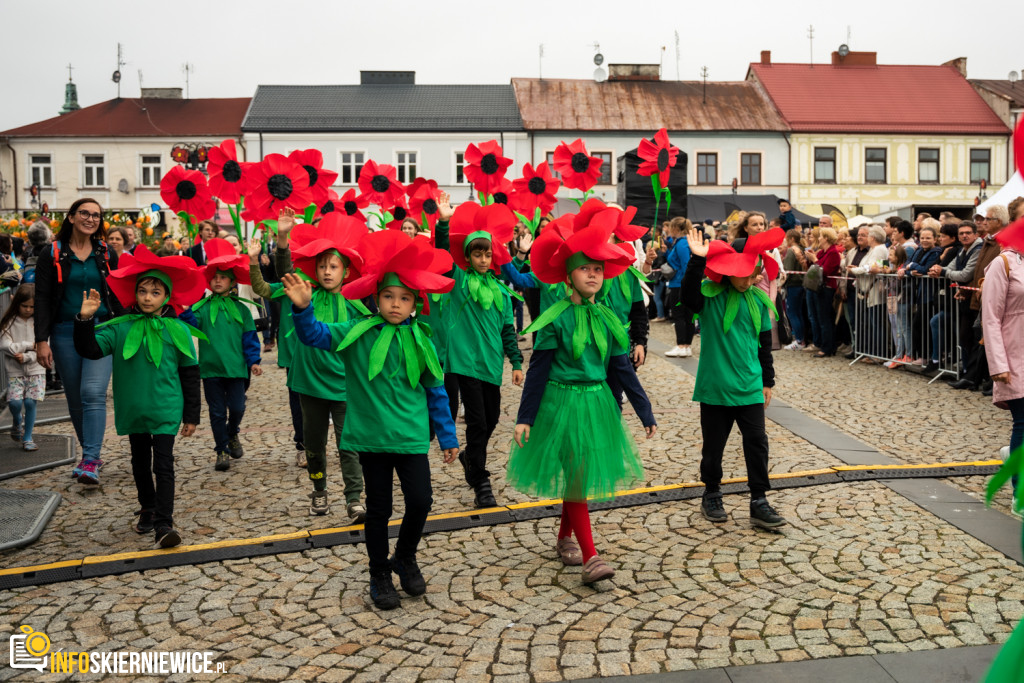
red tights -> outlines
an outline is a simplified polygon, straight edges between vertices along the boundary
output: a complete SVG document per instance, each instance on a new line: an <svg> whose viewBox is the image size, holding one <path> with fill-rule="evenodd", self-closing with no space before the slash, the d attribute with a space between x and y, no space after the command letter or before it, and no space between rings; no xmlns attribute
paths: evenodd
<svg viewBox="0 0 1024 683"><path fill-rule="evenodd" d="M570 537L574 532L583 555L583 561L585 562L597 554L593 540L588 509L586 502L573 502L565 501L562 505L561 523L558 538Z"/></svg>

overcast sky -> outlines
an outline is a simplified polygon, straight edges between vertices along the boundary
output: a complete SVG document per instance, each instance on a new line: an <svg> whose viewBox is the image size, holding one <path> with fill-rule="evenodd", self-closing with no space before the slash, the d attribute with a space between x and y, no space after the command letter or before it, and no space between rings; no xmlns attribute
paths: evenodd
<svg viewBox="0 0 1024 683"><path fill-rule="evenodd" d="M748 64L759 59L761 49L772 50L773 61L808 62L811 52L807 26L814 25L813 62L824 63L848 35L851 50L878 51L881 64L935 64L966 55L970 78L1006 78L1009 71L1024 69L1024 55L1018 37L1024 15L1021 3L1008 0L971 4L953 0L934 0L926 5L888 0L767 2L763 0L713 1L600 0L508 2L454 0L353 2L349 0L177 0L157 3L146 0L0 0L4 53L0 65L0 131L52 117L62 107L70 62L82 107L116 97L111 75L116 67L117 42L123 45L121 96L138 97L140 76L146 87L185 87L184 63L192 63L191 97L250 97L259 84L358 84L359 70L415 70L417 83L507 83L511 77L537 77L542 43L544 77L593 78L596 42L607 63L664 63L663 79L697 80L704 65L711 80L743 80ZM674 31L679 33L678 69Z"/></svg>

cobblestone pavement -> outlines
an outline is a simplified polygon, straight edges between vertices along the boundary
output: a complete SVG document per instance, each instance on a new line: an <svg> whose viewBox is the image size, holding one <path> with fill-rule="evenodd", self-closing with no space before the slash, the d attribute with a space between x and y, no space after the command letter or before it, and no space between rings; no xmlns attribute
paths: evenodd
<svg viewBox="0 0 1024 683"><path fill-rule="evenodd" d="M726 496L731 522L715 527L702 519L695 500L593 512L597 548L619 573L595 590L580 585L578 568L563 568L553 553L555 519L434 534L424 539L420 560L429 584L426 597L404 599L402 609L384 613L369 606L364 548L357 545L91 579L0 593L0 630L28 624L67 650L214 650L230 671L223 679L542 681L1000 643L1024 614L1024 568L874 481L784 490L771 494L774 505L793 522L781 535L751 529L743 496ZM1009 418L976 395L956 393L897 372L778 352L779 398L907 463L993 458L1009 433ZM253 382L242 438L247 454L226 473L214 472L209 429L179 443L177 521L187 544L345 525L341 506L323 519L307 516L309 481L294 465L282 374L276 368ZM64 468L20 477L4 486L58 490L66 498L38 543L0 555L4 567L150 548L152 540L129 531L135 503L125 441L110 430L101 488L89 492L72 483ZM661 426L657 438L644 442L635 415L627 415L652 485L696 480L700 445L697 406L689 401L693 379L664 358L652 358L641 374ZM769 424L774 473L839 465L834 457L780 427ZM456 465L445 467L434 449L434 512L466 510L473 500ZM504 486L502 473L520 390L505 387L502 421L491 443L499 502L529 500ZM737 437L727 449L726 476L744 475ZM948 479L970 490L982 490L984 477ZM656 325L654 335L668 343L671 327ZM70 424L46 427L47 433L70 433Z"/></svg>

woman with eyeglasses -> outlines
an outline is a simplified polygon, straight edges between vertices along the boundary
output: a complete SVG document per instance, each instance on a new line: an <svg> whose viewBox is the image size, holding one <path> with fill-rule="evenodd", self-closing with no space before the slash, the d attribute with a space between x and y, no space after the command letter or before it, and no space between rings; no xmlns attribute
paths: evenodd
<svg viewBox="0 0 1024 683"><path fill-rule="evenodd" d="M110 356L97 360L86 360L76 352L73 341L74 319L82 307L83 294L94 288L101 293L102 302L95 319L102 321L124 313L123 309L106 286L106 275L118 266L118 253L109 250L104 242L103 211L97 200L82 198L72 204L53 243L39 255L35 271L36 308L34 321L37 361L48 369L55 367L63 381L70 414L81 448L82 459L71 475L84 485L99 485L98 471L102 463L100 455L106 423L106 393L111 378L112 360Z"/></svg>

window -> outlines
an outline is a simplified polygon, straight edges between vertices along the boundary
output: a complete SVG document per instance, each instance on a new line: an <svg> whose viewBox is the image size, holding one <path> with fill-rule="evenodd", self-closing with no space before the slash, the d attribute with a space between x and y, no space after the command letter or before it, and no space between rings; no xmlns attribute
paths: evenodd
<svg viewBox="0 0 1024 683"><path fill-rule="evenodd" d="M345 185L357 185L359 174L365 161L365 157L363 152L341 152L340 156L341 160L340 167L340 184Z"/></svg>
<svg viewBox="0 0 1024 683"><path fill-rule="evenodd" d="M158 187L162 176L161 169L161 157L158 155L141 155L141 187Z"/></svg>
<svg viewBox="0 0 1024 683"><path fill-rule="evenodd" d="M886 183L886 162L887 150L884 148L865 148L865 183Z"/></svg>
<svg viewBox="0 0 1024 683"><path fill-rule="evenodd" d="M601 174L597 181L597 185L609 185L613 184L612 175L612 152L592 152L591 156L596 157L602 160L601 168Z"/></svg>
<svg viewBox="0 0 1024 683"><path fill-rule="evenodd" d="M741 153L741 184L746 185L761 185L761 153Z"/></svg>
<svg viewBox="0 0 1024 683"><path fill-rule="evenodd" d="M970 184L978 183L983 180L987 183L990 182L991 151L987 149L970 149Z"/></svg>
<svg viewBox="0 0 1024 683"><path fill-rule="evenodd" d="M84 169L83 178L84 182L82 187L97 188L105 187L106 183L105 172L105 160L103 155L83 155L83 161Z"/></svg>
<svg viewBox="0 0 1024 683"><path fill-rule="evenodd" d="M817 183L836 183L836 148L832 147L826 148L814 148L814 181Z"/></svg>
<svg viewBox="0 0 1024 683"><path fill-rule="evenodd" d="M29 155L30 173L31 183L44 188L49 187L53 187L53 175L52 156L48 155Z"/></svg>
<svg viewBox="0 0 1024 683"><path fill-rule="evenodd" d="M697 164L697 185L713 185L717 184L718 173L717 164L717 153L698 153Z"/></svg>
<svg viewBox="0 0 1024 683"><path fill-rule="evenodd" d="M918 183L939 183L939 148L921 148L919 151L919 160Z"/></svg>
<svg viewBox="0 0 1024 683"><path fill-rule="evenodd" d="M397 178L400 183L411 183L416 176L416 168L417 152L398 152L396 156Z"/></svg>
<svg viewBox="0 0 1024 683"><path fill-rule="evenodd" d="M556 172L554 169L554 151L546 152L545 159L547 163L553 177L559 179L561 179L560 173Z"/></svg>
<svg viewBox="0 0 1024 683"><path fill-rule="evenodd" d="M454 157L455 157L454 180L455 184L467 184L464 171L465 163L464 152L455 152Z"/></svg>

